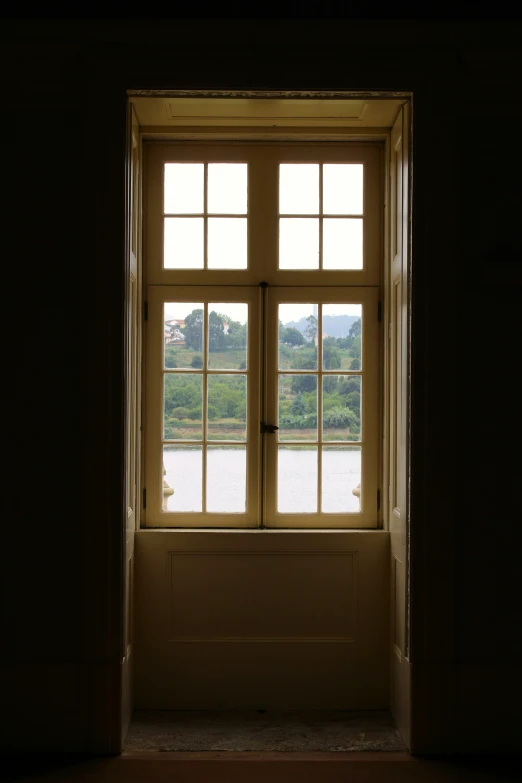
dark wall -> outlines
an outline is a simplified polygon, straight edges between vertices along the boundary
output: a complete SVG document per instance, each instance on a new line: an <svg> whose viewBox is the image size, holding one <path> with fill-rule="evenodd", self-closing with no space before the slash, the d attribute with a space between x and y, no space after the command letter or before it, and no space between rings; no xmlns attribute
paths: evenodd
<svg viewBox="0 0 522 783"><path fill-rule="evenodd" d="M521 246L521 27L520 23L307 21L26 22L6 22L2 31L1 66L4 321L4 490L2 577L3 674L11 720L5 737L12 746L102 750L113 746L101 727L117 720L117 699L120 654L122 310L124 243L125 90L129 88L302 89L386 89L414 91L414 196L412 524L412 679L414 732L419 750L506 749L520 742L513 694L522 654L520 592L521 513L519 500L521 423L519 394ZM46 703L58 719L53 724L27 711L33 699ZM488 709L495 719L479 721Z"/></svg>

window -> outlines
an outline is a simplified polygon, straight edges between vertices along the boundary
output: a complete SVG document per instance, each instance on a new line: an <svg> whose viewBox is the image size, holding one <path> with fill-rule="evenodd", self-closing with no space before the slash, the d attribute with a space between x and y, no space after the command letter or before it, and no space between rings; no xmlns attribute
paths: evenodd
<svg viewBox="0 0 522 783"><path fill-rule="evenodd" d="M244 143L230 144L149 144L146 151L145 232L145 266L147 311L145 377L145 525L153 527L377 528L378 522L381 347L378 322L382 245L381 148L376 144Z"/></svg>

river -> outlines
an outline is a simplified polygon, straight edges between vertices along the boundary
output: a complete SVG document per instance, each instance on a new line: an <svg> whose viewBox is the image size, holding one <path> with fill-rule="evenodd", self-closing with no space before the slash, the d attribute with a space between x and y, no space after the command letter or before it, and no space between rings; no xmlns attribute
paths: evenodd
<svg viewBox="0 0 522 783"><path fill-rule="evenodd" d="M282 513L308 513L317 511L317 459L315 450L283 449L279 451L278 466L278 511ZM246 467L245 451L237 448L231 449L212 447L208 451L207 470L207 511L219 513L238 513L244 512ZM358 512L360 500L351 492L361 481L360 450L352 448L342 450L337 448L323 452L322 485L322 511L326 513L337 513ZM168 511L193 512L201 511L202 462L200 448L178 448L164 452L165 479L176 492L168 501Z"/></svg>

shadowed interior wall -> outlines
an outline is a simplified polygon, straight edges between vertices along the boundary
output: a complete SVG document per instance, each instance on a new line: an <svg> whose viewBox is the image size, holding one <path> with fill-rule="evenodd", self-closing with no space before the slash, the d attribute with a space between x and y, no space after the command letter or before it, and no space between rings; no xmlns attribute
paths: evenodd
<svg viewBox="0 0 522 783"><path fill-rule="evenodd" d="M479 24L345 21L170 21L162 23L5 22L1 35L2 147L4 319L4 449L6 461L2 567L2 682L8 722L1 736L8 748L113 751L118 749L120 660L123 427L122 388L124 222L125 92L127 88L304 89L393 89L414 91L413 294L413 395L411 537L413 750L509 750L518 744L517 704L509 697L520 686L521 620L517 583L521 535L519 497L521 422L515 371L519 352L521 110L519 75L522 65L520 24Z"/></svg>

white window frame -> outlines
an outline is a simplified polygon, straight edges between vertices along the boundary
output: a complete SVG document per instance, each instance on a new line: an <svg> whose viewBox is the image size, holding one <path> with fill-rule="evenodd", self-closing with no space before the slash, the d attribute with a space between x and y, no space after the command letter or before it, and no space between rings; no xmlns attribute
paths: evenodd
<svg viewBox="0 0 522 783"><path fill-rule="evenodd" d="M375 528L381 526L379 509L381 420L382 350L378 320L383 264L383 145L375 142L316 143L296 141L291 144L230 142L224 143L156 142L146 144L145 253L145 289L149 316L146 324L144 398L146 508L142 512L142 524L147 527L240 528L258 527L264 522L267 527L341 529ZM162 393L163 301L170 300L200 301L204 297L211 301L248 301L251 315L249 362L254 377L262 359L252 325L263 321L257 287L261 281L267 282L267 359L265 379L275 390L277 333L274 311L278 301L339 301L340 291L346 302L360 302L363 306L363 345L373 347L362 355L366 389L363 406L363 479L361 491L361 511L357 514L277 514L275 506L276 437L266 436L262 466L259 430L259 419L276 421L276 396L267 397L266 411L261 410L255 382L250 384L249 429L248 503L246 515L180 514L162 511L163 470L160 455L163 410ZM278 162L363 162L365 166L364 201L364 268L360 270L279 270L276 263L278 244L277 166L267 164L275 155ZM247 161L249 165L248 270L179 270L163 268L163 213L162 194L163 166L167 161ZM258 482L262 467L265 478L264 488ZM270 211L264 207L268 200L273 207Z"/></svg>

